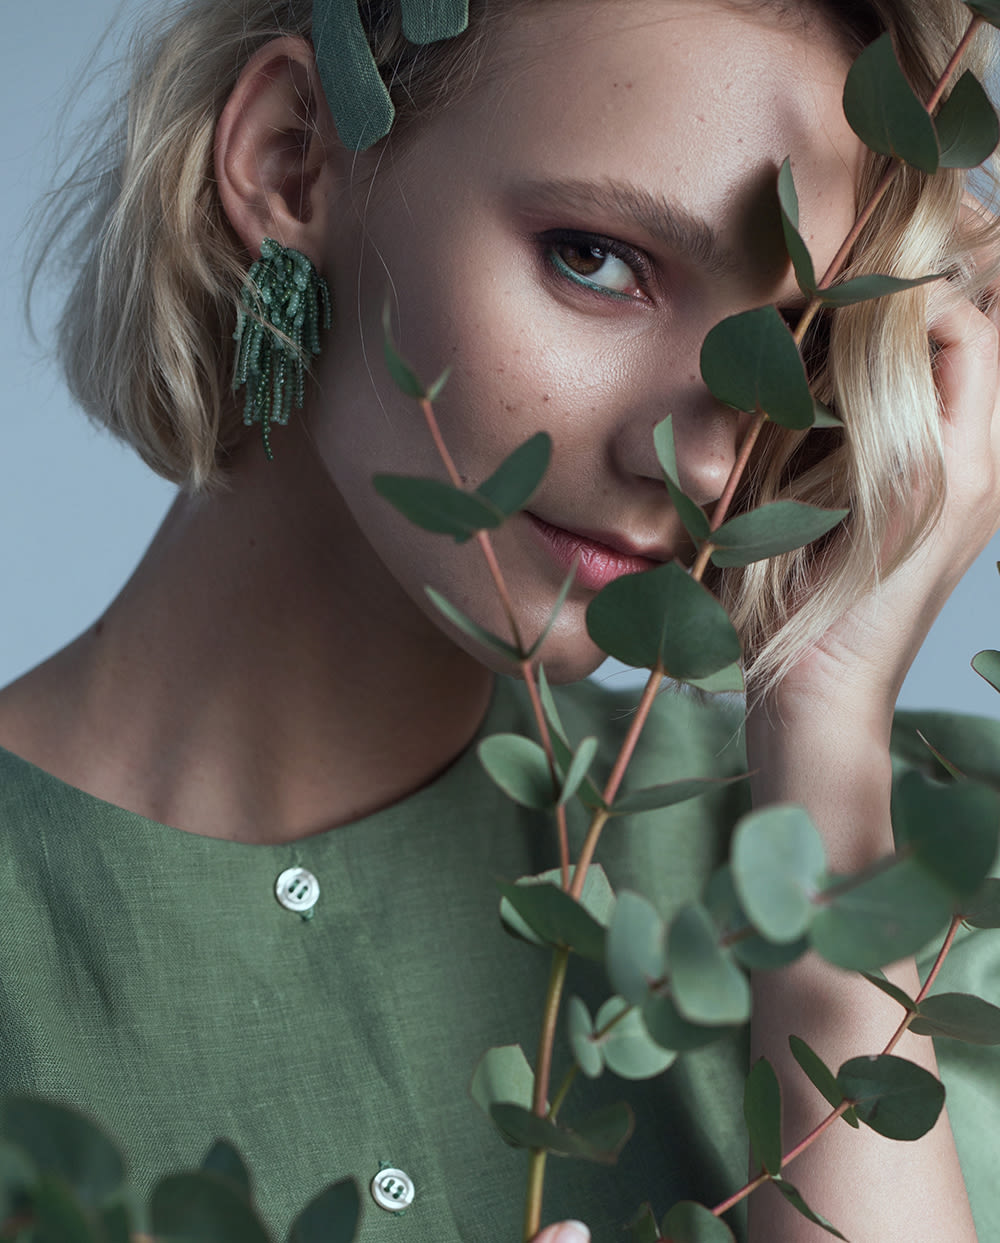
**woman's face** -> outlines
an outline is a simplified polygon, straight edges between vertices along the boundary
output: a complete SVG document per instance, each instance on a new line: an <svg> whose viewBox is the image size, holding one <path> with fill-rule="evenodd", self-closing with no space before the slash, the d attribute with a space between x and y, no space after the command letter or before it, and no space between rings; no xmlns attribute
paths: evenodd
<svg viewBox="0 0 1000 1243"><path fill-rule="evenodd" d="M775 301L791 312L802 303L783 250L774 184L781 162L790 155L800 198L802 231L822 272L852 223L862 148L842 116L841 94L850 57L819 19L788 23L706 0L617 0L609 5L556 0L522 10L498 43L474 92L409 138L400 157L378 167L373 194L331 234L325 271L333 287L337 321L319 364L321 408L314 423L318 446L367 546L358 562L374 584L387 570L420 610L439 621L422 590L428 583L481 623L507 638L503 613L475 542L462 546L414 528L372 490L372 474L385 472L445 477L417 404L396 391L383 364L381 308L391 289L399 348L427 384L450 365L454 371L434 408L463 479L478 485L516 446L541 429L552 435L551 469L530 504L493 537L527 639L543 627L577 547L583 567L545 652L546 668L558 680L585 676L602 658L585 631L585 606L614 575L692 553L662 484L652 429L673 415L682 482L706 506L719 497L732 466L742 418L712 399L699 376L699 347L712 324L742 309Z"/></svg>

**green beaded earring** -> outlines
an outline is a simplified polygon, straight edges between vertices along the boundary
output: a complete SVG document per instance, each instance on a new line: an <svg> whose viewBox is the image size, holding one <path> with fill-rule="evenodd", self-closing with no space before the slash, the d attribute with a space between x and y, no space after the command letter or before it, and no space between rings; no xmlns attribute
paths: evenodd
<svg viewBox="0 0 1000 1243"><path fill-rule="evenodd" d="M236 356L233 392L246 385L245 425L260 421L266 458L273 461L270 440L270 423L287 424L291 409L304 406L305 372L310 357L320 354L320 328L329 329L333 318L329 286L307 256L265 237L261 245L261 258L252 265L241 293L241 302L235 334Z"/></svg>

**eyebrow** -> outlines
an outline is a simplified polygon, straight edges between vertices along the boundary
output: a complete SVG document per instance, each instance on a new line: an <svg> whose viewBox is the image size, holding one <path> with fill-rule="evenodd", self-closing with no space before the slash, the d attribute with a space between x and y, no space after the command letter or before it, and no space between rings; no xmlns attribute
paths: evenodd
<svg viewBox="0 0 1000 1243"><path fill-rule="evenodd" d="M517 183L513 190L517 195L546 208L577 210L596 209L605 214L613 215L644 231L670 249L678 252L714 276L730 276L742 267L736 255L723 244L717 233L707 222L665 196L653 194L628 182L605 180L566 179L562 180L526 180Z"/></svg>

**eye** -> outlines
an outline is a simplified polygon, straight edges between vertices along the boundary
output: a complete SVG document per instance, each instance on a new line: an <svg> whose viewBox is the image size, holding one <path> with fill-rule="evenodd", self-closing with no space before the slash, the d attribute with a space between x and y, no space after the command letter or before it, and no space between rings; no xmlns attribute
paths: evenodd
<svg viewBox="0 0 1000 1243"><path fill-rule="evenodd" d="M556 274L584 288L607 296L630 301L648 300L643 286L649 282L651 269L648 259L638 251L616 240L595 235L565 230L545 235L542 241L546 258Z"/></svg>

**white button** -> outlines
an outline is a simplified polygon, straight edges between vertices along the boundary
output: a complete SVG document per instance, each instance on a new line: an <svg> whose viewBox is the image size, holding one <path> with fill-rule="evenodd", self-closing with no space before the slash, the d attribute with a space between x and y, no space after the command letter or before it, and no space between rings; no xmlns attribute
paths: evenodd
<svg viewBox="0 0 1000 1243"><path fill-rule="evenodd" d="M415 1192L414 1183L404 1171L393 1168L386 1168L379 1171L371 1183L371 1193L376 1203L385 1210L400 1213L413 1203Z"/></svg>
<svg viewBox="0 0 1000 1243"><path fill-rule="evenodd" d="M278 902L286 909L293 912L304 913L311 911L315 905L320 894L319 884L315 876L304 868L290 868L281 873L276 882L275 891Z"/></svg>

